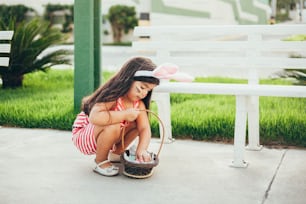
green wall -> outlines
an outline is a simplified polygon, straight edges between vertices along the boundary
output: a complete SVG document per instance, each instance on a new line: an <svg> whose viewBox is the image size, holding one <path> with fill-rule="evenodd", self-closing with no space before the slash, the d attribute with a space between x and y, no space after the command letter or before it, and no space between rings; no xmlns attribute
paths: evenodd
<svg viewBox="0 0 306 204"><path fill-rule="evenodd" d="M236 21L240 24L267 24L267 20L269 17L266 12L266 11L253 5L253 0L240 0L240 4L242 11L256 16L258 17L258 21L256 22L251 21L246 19L243 19L239 14L237 7L238 6L236 1L234 0L219 0L230 5L232 8L234 15ZM163 0L152 0L152 12L157 13L185 16L191 17L206 18L211 18L211 14L209 12L187 9L179 8L172 6L168 6L164 4ZM269 4L269 0L256 0L259 2L267 5Z"/></svg>

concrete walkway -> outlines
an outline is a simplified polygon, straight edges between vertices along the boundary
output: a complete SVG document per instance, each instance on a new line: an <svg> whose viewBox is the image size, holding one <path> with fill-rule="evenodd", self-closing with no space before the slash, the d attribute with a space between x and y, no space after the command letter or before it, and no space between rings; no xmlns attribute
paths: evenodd
<svg viewBox="0 0 306 204"><path fill-rule="evenodd" d="M304 204L306 199L306 149L274 149L264 148L260 151L247 151L245 156L250 165L244 169L229 167L233 156L233 145L183 140L177 140L171 144L165 144L162 149L160 157L160 164L156 167L153 176L147 179L137 180L120 175L116 177L104 177L92 172L93 161L94 157L81 155L71 143L71 132L46 129L26 129L1 127L0 132L0 204L7 204L79 204L99 204L103 203L124 204L131 203L138 204L184 204L188 203L231 204ZM150 148L154 152L160 145L157 139L153 139Z"/></svg>

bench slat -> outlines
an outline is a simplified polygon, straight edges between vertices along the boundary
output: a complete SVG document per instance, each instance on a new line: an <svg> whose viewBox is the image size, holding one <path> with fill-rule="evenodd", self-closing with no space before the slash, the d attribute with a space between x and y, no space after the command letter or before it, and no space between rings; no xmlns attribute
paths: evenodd
<svg viewBox="0 0 306 204"><path fill-rule="evenodd" d="M260 33L264 35L285 35L306 34L306 25L275 25L271 26L263 25L226 25L220 26L206 25L202 26L196 25L188 26L180 25L178 26L160 26L136 27L134 30L134 36L159 36L163 37L163 34L172 36L181 35L187 35L196 33L204 36L212 34L215 35L238 34L243 34L247 35L249 34Z"/></svg>
<svg viewBox="0 0 306 204"><path fill-rule="evenodd" d="M0 53L10 53L11 47L11 45L9 44L0 44Z"/></svg>
<svg viewBox="0 0 306 204"><path fill-rule="evenodd" d="M256 58L234 57L208 57L196 55L197 56L177 57L169 57L165 58L157 56L156 57L152 56L152 60L156 61L158 64L166 62L171 62L176 64L182 69L186 71L186 68L193 68L191 67L200 68L214 68L243 69L254 68L259 70L268 69L306 69L306 58L288 58L276 57Z"/></svg>
<svg viewBox="0 0 306 204"><path fill-rule="evenodd" d="M166 83L162 83L154 89L154 92L169 93L169 92L174 93L199 94L207 94L230 95L234 95L257 96L265 96L286 97L306 97L306 86L296 86L274 85L259 85L237 84L231 84L209 83L199 83L193 82L195 83L176 82L174 83L168 82Z"/></svg>
<svg viewBox="0 0 306 204"><path fill-rule="evenodd" d="M15 31L1 31L0 34L0 39L3 40L11 40L13 36L13 32Z"/></svg>
<svg viewBox="0 0 306 204"><path fill-rule="evenodd" d="M0 57L0 66L5 66L6 68L9 64L9 57Z"/></svg>
<svg viewBox="0 0 306 204"><path fill-rule="evenodd" d="M282 50L286 50L286 52L293 51L306 51L306 41L283 41L269 42L263 41L252 43L248 41L172 41L166 40L168 41L143 41L133 42L133 50L154 50L165 49L171 51L176 51L178 50L187 52L190 51L194 52L197 51L241 51L239 52L247 51L250 49L256 49L256 51L265 51Z"/></svg>
<svg viewBox="0 0 306 204"><path fill-rule="evenodd" d="M14 31L0 31L0 40L5 41L3 40L7 41L12 40ZM0 45L0 53L4 53L7 54L11 52L11 44L6 42L1 42ZM0 66L4 67L8 67L10 58L5 56L1 56L0 59Z"/></svg>

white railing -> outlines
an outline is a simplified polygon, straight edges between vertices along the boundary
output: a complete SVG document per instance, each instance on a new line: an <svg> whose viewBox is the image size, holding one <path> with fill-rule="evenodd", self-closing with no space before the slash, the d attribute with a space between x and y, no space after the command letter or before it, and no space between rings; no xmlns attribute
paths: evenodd
<svg viewBox="0 0 306 204"><path fill-rule="evenodd" d="M10 53L11 49L11 45L9 41L11 41L13 36L13 31L0 31L0 54L5 54L5 55ZM7 67L9 65L9 61L10 57L8 55L6 56L0 56L0 66Z"/></svg>
<svg viewBox="0 0 306 204"><path fill-rule="evenodd" d="M236 108L234 142L234 157L233 166L238 167L244 167L248 164L244 161L244 152L246 137L246 127L248 123L248 148L254 150L262 149L259 140L259 96L300 97L306 97L306 86L259 85L260 72L269 70L271 73L284 69L306 69L306 58L291 58L295 55L299 55L306 56L306 41L285 41L289 36L300 34L306 34L306 26L302 25L229 25L225 26L163 26L137 27L134 31L134 36L138 38L133 43L133 48L141 55L150 56L154 62L158 64L168 62L177 64L180 68L180 70L191 74L198 69L204 70L219 69L226 71L236 70L242 78L247 78L248 84L195 83L165 82L154 90L153 98L156 102L158 107L158 112L165 125L168 138L172 140L170 93L218 94L225 95L236 95Z"/></svg>

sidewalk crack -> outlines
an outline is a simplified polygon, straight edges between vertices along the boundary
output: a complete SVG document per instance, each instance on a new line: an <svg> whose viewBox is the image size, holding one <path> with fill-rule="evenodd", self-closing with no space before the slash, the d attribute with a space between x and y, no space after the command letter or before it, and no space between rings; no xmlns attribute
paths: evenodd
<svg viewBox="0 0 306 204"><path fill-rule="evenodd" d="M278 165L269 184L262 201L261 204L264 204L267 199L269 195L269 193L270 191L276 176L282 163L285 156L288 150L285 150L283 153Z"/></svg>

